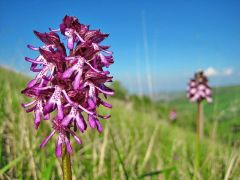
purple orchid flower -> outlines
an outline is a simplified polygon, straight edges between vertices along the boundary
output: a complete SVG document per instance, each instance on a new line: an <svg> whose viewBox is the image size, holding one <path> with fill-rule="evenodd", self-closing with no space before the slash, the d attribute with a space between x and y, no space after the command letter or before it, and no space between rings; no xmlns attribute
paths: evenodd
<svg viewBox="0 0 240 180"><path fill-rule="evenodd" d="M97 98L99 92L100 94L100 92L104 94L105 95L114 95L114 92L112 91L107 91L93 84L92 82L88 81L84 83L83 88L89 87L88 88L88 98L87 102L88 100L89 109L95 109L97 104Z"/></svg>
<svg viewBox="0 0 240 180"><path fill-rule="evenodd" d="M67 69L63 74L63 78L65 79L66 78L70 78L73 73L76 72L76 75L73 82L73 86L75 90L79 88L80 86L80 82L82 82L82 74L85 66L84 66L85 64L89 66L90 69L98 73L104 73L106 72L102 72L96 69L82 57L80 56L77 56L73 57L67 57L64 59L69 60L76 60L76 63L72 66Z"/></svg>
<svg viewBox="0 0 240 180"><path fill-rule="evenodd" d="M68 124L73 122L71 121L75 121L74 124L75 122L77 126L82 133L87 129L87 126L83 116L82 115L80 111L79 113L79 108L77 107L72 106L70 111L68 115L64 117L63 122L62 120L62 125L66 126L70 125Z"/></svg>
<svg viewBox="0 0 240 180"><path fill-rule="evenodd" d="M107 50L108 47L101 46L95 43L92 44L95 50L99 52L97 54L97 58L99 58L100 59L102 64L106 67L108 68L110 65L111 64L113 63L113 59L112 52ZM101 53L104 52L105 54ZM108 55L105 55L106 53Z"/></svg>
<svg viewBox="0 0 240 180"><path fill-rule="evenodd" d="M67 37L68 41L67 40L67 45L68 49L73 49L74 47L74 43L78 41L82 42L86 42L85 41L80 35L84 34L83 33L88 31L88 27L84 26L81 25L76 17L65 16L61 25L60 24L60 29L61 33ZM80 30L83 29L82 31Z"/></svg>
<svg viewBox="0 0 240 180"><path fill-rule="evenodd" d="M43 120L51 120L53 129L49 136L44 139L40 147L44 147L54 134L58 134L58 138L56 148L56 156L59 157L62 155L62 145L66 145L68 154L72 152L72 148L70 143L69 136L70 134L80 145L82 141L76 136L76 131L85 132L89 126L98 130L98 132L102 132L103 128L99 121L102 119L107 119L111 117L110 115L101 115L97 113L97 108L101 105L108 108L112 108L112 105L101 99L99 95L103 94L107 99L107 96L114 95L114 91L104 84L113 80L108 71L104 71L103 67L109 67L113 62L112 52L109 51L109 46L99 45L108 35L103 33L99 30L89 30L89 26L80 23L76 17L65 16L59 29L51 30L47 33L33 32L44 45L37 47L28 44L28 48L39 53L36 59L32 59L27 57L24 59L32 64L30 70L38 74L28 83L26 88L21 92L34 100L21 106L27 108L26 112L35 112L34 125L37 130ZM62 43L58 31L67 39L67 48L70 52L66 52L65 44ZM84 112L87 116L87 124L84 118ZM50 113L55 116L50 118Z"/></svg>
<svg viewBox="0 0 240 180"><path fill-rule="evenodd" d="M45 140L41 143L40 148L43 148L45 146L55 133L59 133L58 138L56 146L56 150L55 152L57 157L61 157L62 155L62 145L63 143L66 144L67 150L68 153L72 153L72 148L70 142L70 141L67 136L67 131L70 135L71 134L78 144L80 144L82 143L79 137L71 130L67 127L63 126L61 122L57 120L54 120L53 123L53 130Z"/></svg>
<svg viewBox="0 0 240 180"><path fill-rule="evenodd" d="M107 37L110 35L108 34L104 34L100 32L102 31L98 30L90 30L86 32L84 36L84 39L87 41L91 41L93 43L97 44L101 42Z"/></svg>
<svg viewBox="0 0 240 180"><path fill-rule="evenodd" d="M94 129L94 128L98 128L97 129L100 134L103 130L103 128L100 123L98 119L95 117L91 115L88 115L88 120L90 127Z"/></svg>
<svg viewBox="0 0 240 180"><path fill-rule="evenodd" d="M206 99L208 103L211 103L212 101L212 91L210 87L208 85L208 80L207 78L201 70L200 72L196 73L194 79L191 79L188 85L187 94L187 98L188 96L189 100L193 102L197 101L199 102L205 99Z"/></svg>
<svg viewBox="0 0 240 180"><path fill-rule="evenodd" d="M55 69L55 65L51 63L45 62L47 63L41 62L37 62L37 64L43 64L44 66L39 72L35 78L29 82L27 86L29 87L29 88L34 86L39 80L40 82L40 86L39 84L40 88L44 83L47 78L46 78L49 74L50 78L52 76ZM25 60L26 60L30 62L34 62L28 58L25 58Z"/></svg>
<svg viewBox="0 0 240 180"><path fill-rule="evenodd" d="M21 105L25 108L26 108L30 106L33 106L25 111L28 112L34 111L35 113L35 119L34 121L35 129L38 129L39 125L40 125L41 119L48 120L50 116L49 117L49 113L48 113L44 115L43 110L43 106L44 100L40 98L37 99L31 102L24 104Z"/></svg>
<svg viewBox="0 0 240 180"><path fill-rule="evenodd" d="M40 47L35 47L32 45L27 45L28 48L34 51L39 51L40 48L47 51L53 50L57 45L58 47L60 43L60 39L58 35L59 34L53 33L55 32L46 33L42 33L35 31L34 30L34 34L46 45L44 45ZM32 64L30 70L34 72L38 72L42 70L40 69L36 69L36 68L39 63L37 62L42 62L46 63L46 61L44 57L40 54L35 60L35 62L32 61ZM25 59L28 61L29 58Z"/></svg>

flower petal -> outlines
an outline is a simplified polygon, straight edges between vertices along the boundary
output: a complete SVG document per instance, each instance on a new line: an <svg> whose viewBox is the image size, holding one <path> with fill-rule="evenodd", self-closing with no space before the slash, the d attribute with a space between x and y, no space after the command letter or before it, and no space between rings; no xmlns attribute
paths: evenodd
<svg viewBox="0 0 240 180"><path fill-rule="evenodd" d="M30 62L36 64L43 64L43 62L34 60L30 58L26 57L25 56L25 60L28 62Z"/></svg>
<svg viewBox="0 0 240 180"><path fill-rule="evenodd" d="M32 112L34 109L35 111L36 106L36 105L31 108L26 110L27 113Z"/></svg>
<svg viewBox="0 0 240 180"><path fill-rule="evenodd" d="M32 80L28 82L27 87L30 88L34 86L37 82L37 80L36 79L32 79Z"/></svg>
<svg viewBox="0 0 240 180"><path fill-rule="evenodd" d="M103 116L105 115L100 115L98 114L97 116L103 119L108 119L112 116L111 115L107 115Z"/></svg>
<svg viewBox="0 0 240 180"><path fill-rule="evenodd" d="M106 102L102 101L100 103L104 106L108 108L112 108L112 105Z"/></svg>
<svg viewBox="0 0 240 180"><path fill-rule="evenodd" d="M54 102L52 102L49 100L44 107L44 112L43 110L44 114L44 115L49 113L53 111L53 109L54 111L56 107Z"/></svg>
<svg viewBox="0 0 240 180"><path fill-rule="evenodd" d="M74 91L75 90L77 90L78 89L80 85L80 81L81 79L82 73L78 72L73 82Z"/></svg>
<svg viewBox="0 0 240 180"><path fill-rule="evenodd" d="M40 148L43 148L51 138L55 133L57 131L53 130L49 135L48 137L44 139L44 141L40 144Z"/></svg>
<svg viewBox="0 0 240 180"><path fill-rule="evenodd" d="M104 55L100 53L99 56L101 60L101 61L104 65L105 66L108 68L110 64L107 60L107 59Z"/></svg>
<svg viewBox="0 0 240 180"><path fill-rule="evenodd" d="M103 129L99 121L99 120L96 119L95 123L96 122L97 129L100 134L103 130Z"/></svg>
<svg viewBox="0 0 240 180"><path fill-rule="evenodd" d="M78 127L83 134L84 130L86 130L87 126L81 113L78 113L76 116L76 122Z"/></svg>
<svg viewBox="0 0 240 180"><path fill-rule="evenodd" d="M69 130L69 131L74 138L77 142L78 144L82 144L81 140L80 139L73 131Z"/></svg>
<svg viewBox="0 0 240 180"><path fill-rule="evenodd" d="M65 116L61 123L63 126L68 126L68 125L70 122L72 118L72 116L68 114L69 115Z"/></svg>
<svg viewBox="0 0 240 180"><path fill-rule="evenodd" d="M58 111L57 116L58 120L59 120L63 119L64 115L63 110L63 105L60 103L58 103L57 106Z"/></svg>
<svg viewBox="0 0 240 180"><path fill-rule="evenodd" d="M41 114L39 110L36 110L35 115L34 125L35 129L38 129L39 125L41 121Z"/></svg>
<svg viewBox="0 0 240 180"><path fill-rule="evenodd" d="M34 104L35 102L36 104L36 100L35 100L33 101L32 101L28 103L24 104L25 103L20 104L23 105L21 106L25 108Z"/></svg>
<svg viewBox="0 0 240 180"><path fill-rule="evenodd" d="M49 112L48 114L45 114L44 116L44 120L49 120L50 116Z"/></svg>
<svg viewBox="0 0 240 180"><path fill-rule="evenodd" d="M95 128L96 126L95 119L92 115L88 115L88 121L91 128Z"/></svg>
<svg viewBox="0 0 240 180"><path fill-rule="evenodd" d="M96 102L93 101L95 100L91 97L89 97L88 100L89 109L92 110L90 109L95 109L96 105Z"/></svg>
<svg viewBox="0 0 240 180"><path fill-rule="evenodd" d="M55 151L56 157L61 157L62 155L62 145L63 141L61 135L61 133L58 138L58 141L57 142Z"/></svg>
<svg viewBox="0 0 240 180"><path fill-rule="evenodd" d="M99 91L107 95L114 95L115 94L114 91L107 91L100 88L96 86L95 86Z"/></svg>
<svg viewBox="0 0 240 180"><path fill-rule="evenodd" d="M72 148L69 140L65 135L65 142L67 150L68 153L72 153Z"/></svg>
<svg viewBox="0 0 240 180"><path fill-rule="evenodd" d="M67 43L67 48L69 49L73 49L74 45L74 38L73 37L69 37Z"/></svg>
<svg viewBox="0 0 240 180"><path fill-rule="evenodd" d="M73 66L69 68L64 72L62 77L65 79L66 78L70 78L72 74L76 69L75 66Z"/></svg>
<svg viewBox="0 0 240 180"><path fill-rule="evenodd" d="M37 51L40 49L31 45L27 45L28 48L32 50Z"/></svg>

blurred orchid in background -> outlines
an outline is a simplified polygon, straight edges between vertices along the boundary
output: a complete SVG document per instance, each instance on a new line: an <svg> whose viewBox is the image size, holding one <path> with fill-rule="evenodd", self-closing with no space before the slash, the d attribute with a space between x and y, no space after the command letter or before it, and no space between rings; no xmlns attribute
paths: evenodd
<svg viewBox="0 0 240 180"><path fill-rule="evenodd" d="M169 113L169 118L171 122L172 122L176 121L177 117L177 113L176 109L172 109Z"/></svg>
<svg viewBox="0 0 240 180"><path fill-rule="evenodd" d="M207 100L208 104L212 102L212 90L209 86L207 77L205 76L203 71L198 71L200 72L196 72L193 79L190 79L187 90L187 95L188 99L192 102L197 102L197 106L196 125L196 149L194 167L195 165L194 172L194 179L196 179L198 170L199 168L199 163L200 159L199 155L200 147L200 140L202 140L204 135L204 127L203 108L202 104L203 100Z"/></svg>
<svg viewBox="0 0 240 180"><path fill-rule="evenodd" d="M188 97L190 101L195 102L195 101L199 102L205 99L206 99L208 103L211 103L212 101L212 91L208 84L208 80L207 78L202 71L195 73L195 75L193 79L191 79L188 85L187 93L187 97Z"/></svg>

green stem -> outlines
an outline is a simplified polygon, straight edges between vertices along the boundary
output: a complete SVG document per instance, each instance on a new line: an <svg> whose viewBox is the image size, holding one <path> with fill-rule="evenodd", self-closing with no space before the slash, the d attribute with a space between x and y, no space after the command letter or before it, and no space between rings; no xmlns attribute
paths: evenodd
<svg viewBox="0 0 240 180"><path fill-rule="evenodd" d="M202 113L202 104L200 100L197 104L197 111L196 126L196 131L197 135L196 133L197 138L197 142L200 142L201 134L202 128L201 130L202 126L201 128L202 119L202 115L201 117Z"/></svg>
<svg viewBox="0 0 240 180"><path fill-rule="evenodd" d="M194 179L199 179L197 178L198 176L199 167L200 149L201 148L200 145L201 132L202 110L202 105L201 101L198 101L197 105L197 109L196 124L196 140L195 157L195 161L194 166L195 164L194 173Z"/></svg>
<svg viewBox="0 0 240 180"><path fill-rule="evenodd" d="M66 145L64 143L62 146L62 168L63 176L63 180L72 180L72 176L71 165L70 155L67 151Z"/></svg>

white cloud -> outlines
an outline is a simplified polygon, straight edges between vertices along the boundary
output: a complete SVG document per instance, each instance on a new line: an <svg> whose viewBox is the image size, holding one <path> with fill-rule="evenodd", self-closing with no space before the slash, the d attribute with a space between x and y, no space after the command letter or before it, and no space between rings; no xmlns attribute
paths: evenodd
<svg viewBox="0 0 240 180"><path fill-rule="evenodd" d="M223 73L225 76L229 76L233 74L233 69L231 68L226 68L223 72Z"/></svg>
<svg viewBox="0 0 240 180"><path fill-rule="evenodd" d="M222 70L218 70L212 67L208 67L205 71L204 69L204 74L209 77L213 77L214 75L214 77L219 76L230 76L232 75L234 71L233 72L233 68L226 68Z"/></svg>
<svg viewBox="0 0 240 180"><path fill-rule="evenodd" d="M209 77L215 76L218 75L218 71L212 67L208 67L204 72L205 75Z"/></svg>

